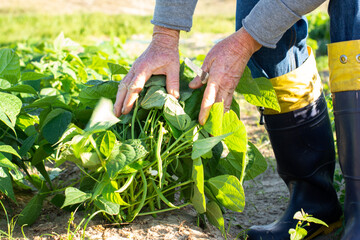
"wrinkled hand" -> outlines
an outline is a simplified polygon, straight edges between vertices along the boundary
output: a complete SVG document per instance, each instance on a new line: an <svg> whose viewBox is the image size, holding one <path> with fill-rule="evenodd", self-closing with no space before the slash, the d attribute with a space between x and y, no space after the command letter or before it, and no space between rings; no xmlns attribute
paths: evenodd
<svg viewBox="0 0 360 240"><path fill-rule="evenodd" d="M242 28L241 29L218 43L209 51L203 63L202 69L209 73L209 77L202 101L199 117L199 124L204 125L208 117L212 105L216 102L224 101L224 110L228 111L231 105L233 93L242 75L246 65L253 53L259 49L262 46L257 42ZM200 88L202 85L200 77L196 77L189 85L190 88Z"/></svg>
<svg viewBox="0 0 360 240"><path fill-rule="evenodd" d="M128 114L131 110L146 82L152 75L166 75L166 84L167 92L177 98L179 97L179 53L178 49L179 35L179 31L157 26L154 26L153 37L152 41L148 47L138 59L134 63L127 75L120 82L114 106L114 114L118 117L123 114Z"/></svg>

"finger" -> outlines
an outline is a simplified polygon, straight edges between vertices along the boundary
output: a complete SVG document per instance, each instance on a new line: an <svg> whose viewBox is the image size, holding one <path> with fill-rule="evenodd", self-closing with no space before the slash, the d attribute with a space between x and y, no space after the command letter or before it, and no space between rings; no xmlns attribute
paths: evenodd
<svg viewBox="0 0 360 240"><path fill-rule="evenodd" d="M232 97L232 92L231 92L223 86L223 80L222 82L220 78L216 78L220 80L221 84L219 85L219 89L216 96L215 101L216 102L223 102L224 106L224 112L228 111L230 108ZM229 104L229 100L230 98L230 102Z"/></svg>
<svg viewBox="0 0 360 240"><path fill-rule="evenodd" d="M228 112L230 109L232 101L232 96L234 95L230 94L224 99L224 112Z"/></svg>
<svg viewBox="0 0 360 240"><path fill-rule="evenodd" d="M180 97L179 90L179 68L177 67L178 68L173 68L167 71L166 74L166 88L168 93L172 95L176 98L178 98Z"/></svg>
<svg viewBox="0 0 360 240"><path fill-rule="evenodd" d="M210 110L215 101L217 92L218 91L218 87L216 83L217 82L209 82L209 83L206 88L204 94L199 115L199 123L202 125L204 125L209 115Z"/></svg>
<svg viewBox="0 0 360 240"><path fill-rule="evenodd" d="M122 110L122 114L128 114L131 110L134 104L145 84L146 80L150 78L150 76L147 71L142 71L137 75L135 75L133 79L129 85Z"/></svg>
<svg viewBox="0 0 360 240"><path fill-rule="evenodd" d="M202 87L203 85L199 76L197 76L189 83L189 87L193 89L196 89Z"/></svg>
<svg viewBox="0 0 360 240"><path fill-rule="evenodd" d="M124 100L126 96L128 84L127 82L131 82L130 81L133 77L133 71L130 70L128 74L122 79L118 86L118 89L116 99L113 110L114 113L118 118L119 116L120 118L123 105Z"/></svg>
<svg viewBox="0 0 360 240"><path fill-rule="evenodd" d="M201 80L200 76L196 76L189 84L189 87L193 89L196 89L202 87L204 85L201 81ZM207 56L204 60L202 67L201 67L204 72L209 73L209 71L211 67L210 61L207 59L211 59L208 57Z"/></svg>
<svg viewBox="0 0 360 240"><path fill-rule="evenodd" d="M126 96L127 90L127 85L121 81L119 84L117 93L116 100L114 105L114 109L113 110L116 117L120 117L121 116L121 112L123 105L124 100Z"/></svg>

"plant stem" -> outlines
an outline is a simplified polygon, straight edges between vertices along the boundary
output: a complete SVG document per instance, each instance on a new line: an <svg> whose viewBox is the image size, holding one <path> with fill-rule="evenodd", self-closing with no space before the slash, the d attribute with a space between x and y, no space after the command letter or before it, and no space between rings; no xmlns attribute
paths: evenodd
<svg viewBox="0 0 360 240"><path fill-rule="evenodd" d="M162 165L161 152L161 148L163 137L163 124L164 123L160 122L159 133L156 148L156 152L155 154L158 166L159 183L159 187L161 190L162 186L162 182L163 172Z"/></svg>
<svg viewBox="0 0 360 240"><path fill-rule="evenodd" d="M158 210L157 211L147 212L139 213L138 216L142 216L155 214L169 211L181 208L192 204L190 203L186 203L184 204L183 204L179 206L176 208L170 208Z"/></svg>
<svg viewBox="0 0 360 240"><path fill-rule="evenodd" d="M135 139L135 121L138 109L139 108L138 103L138 99L136 99L135 106L132 118L131 129L131 135L132 139Z"/></svg>

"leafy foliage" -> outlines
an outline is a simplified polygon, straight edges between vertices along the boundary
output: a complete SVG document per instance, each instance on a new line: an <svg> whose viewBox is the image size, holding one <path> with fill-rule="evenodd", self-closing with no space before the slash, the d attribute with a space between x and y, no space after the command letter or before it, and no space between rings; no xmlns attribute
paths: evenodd
<svg viewBox="0 0 360 240"><path fill-rule="evenodd" d="M193 75L182 62L180 74L180 101L165 92L165 76L151 76L130 114L116 118L113 114L112 103L115 99L118 85L130 67L120 44L116 42L84 47L61 34L51 43L46 42L34 45L17 45L15 51L8 49L0 49L0 191L15 202L14 185L34 189L38 192L22 212L18 222L31 225L40 214L44 199L54 194L53 202L65 209L76 207L91 211L101 211L110 222L130 222L140 215L154 214L183 207L192 204L197 211L225 233L222 209L226 208L240 212L244 209L245 197L242 184L244 180L251 179L266 169L266 163L254 144L248 143L245 125L239 120L239 107L234 100L231 111L224 113L222 102L214 104L211 110L209 119L203 127L196 122L204 89L193 90L187 87ZM252 79L248 72L240 82L249 86L239 88L249 102L254 104L277 109L278 104L272 88L267 79ZM50 160L55 161L58 167L68 161L76 164L82 172L80 179L69 179L66 185L55 185L50 171L45 167ZM181 199L176 199L176 192L180 192ZM60 189L66 189L62 195Z"/></svg>

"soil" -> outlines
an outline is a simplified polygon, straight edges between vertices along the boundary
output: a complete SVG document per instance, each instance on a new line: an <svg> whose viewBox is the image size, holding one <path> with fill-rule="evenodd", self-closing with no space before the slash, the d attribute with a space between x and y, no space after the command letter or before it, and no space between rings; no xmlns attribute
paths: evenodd
<svg viewBox="0 0 360 240"><path fill-rule="evenodd" d="M227 239L244 239L246 230L251 226L271 223L277 219L285 209L288 201L288 192L285 185L276 173L276 165L269 141L263 126L258 124L258 114L256 108L242 102L241 115L253 143L255 143L266 158L268 163L268 169L255 179L244 183L246 202L245 210L241 213L237 213L229 211L224 214L228 231ZM197 226L196 221L196 211L189 206L183 209L160 214L155 218L151 216L138 217L133 223L119 226L107 223L101 217L95 217L86 228L86 235L88 239L169 239L175 240L210 239L224 239L219 230L209 223L204 229ZM41 11L57 14L62 14L86 11L87 12L99 11L111 14L127 13L148 14L152 13L155 0L122 0L117 2L109 0L34 0L30 1L24 0L0 0L0 13L8 11L34 13ZM63 211L46 201L42 214L37 222L30 227L24 227L24 233L28 239L71 239L68 230L68 223L71 216L69 212ZM185 52L189 51L194 56L201 53L205 54L217 40L224 38L226 34L210 35L193 34L193 36L180 43ZM214 6L207 13L219 12L226 14L234 11L234 1L224 0L205 0L198 3L202 6ZM134 36L131 40L127 41L124 48L133 56L138 56L147 46L149 39L144 39L140 36ZM10 215L18 213L31 198L31 193L19 192L17 196L19 206L7 202L7 209ZM70 228L73 232L77 224L84 218L83 212L77 212ZM69 166L63 170L62 175L68 177L77 173L76 167ZM0 214L0 230L7 232L7 226L3 214ZM13 234L14 239L20 239L24 237L20 229L16 227ZM334 234L317 238L317 240L332 239L340 239L339 234ZM78 231L73 239L80 239L82 232ZM214 41L204 43L198 39L214 39ZM204 14L205 10L199 10L196 14Z"/></svg>

